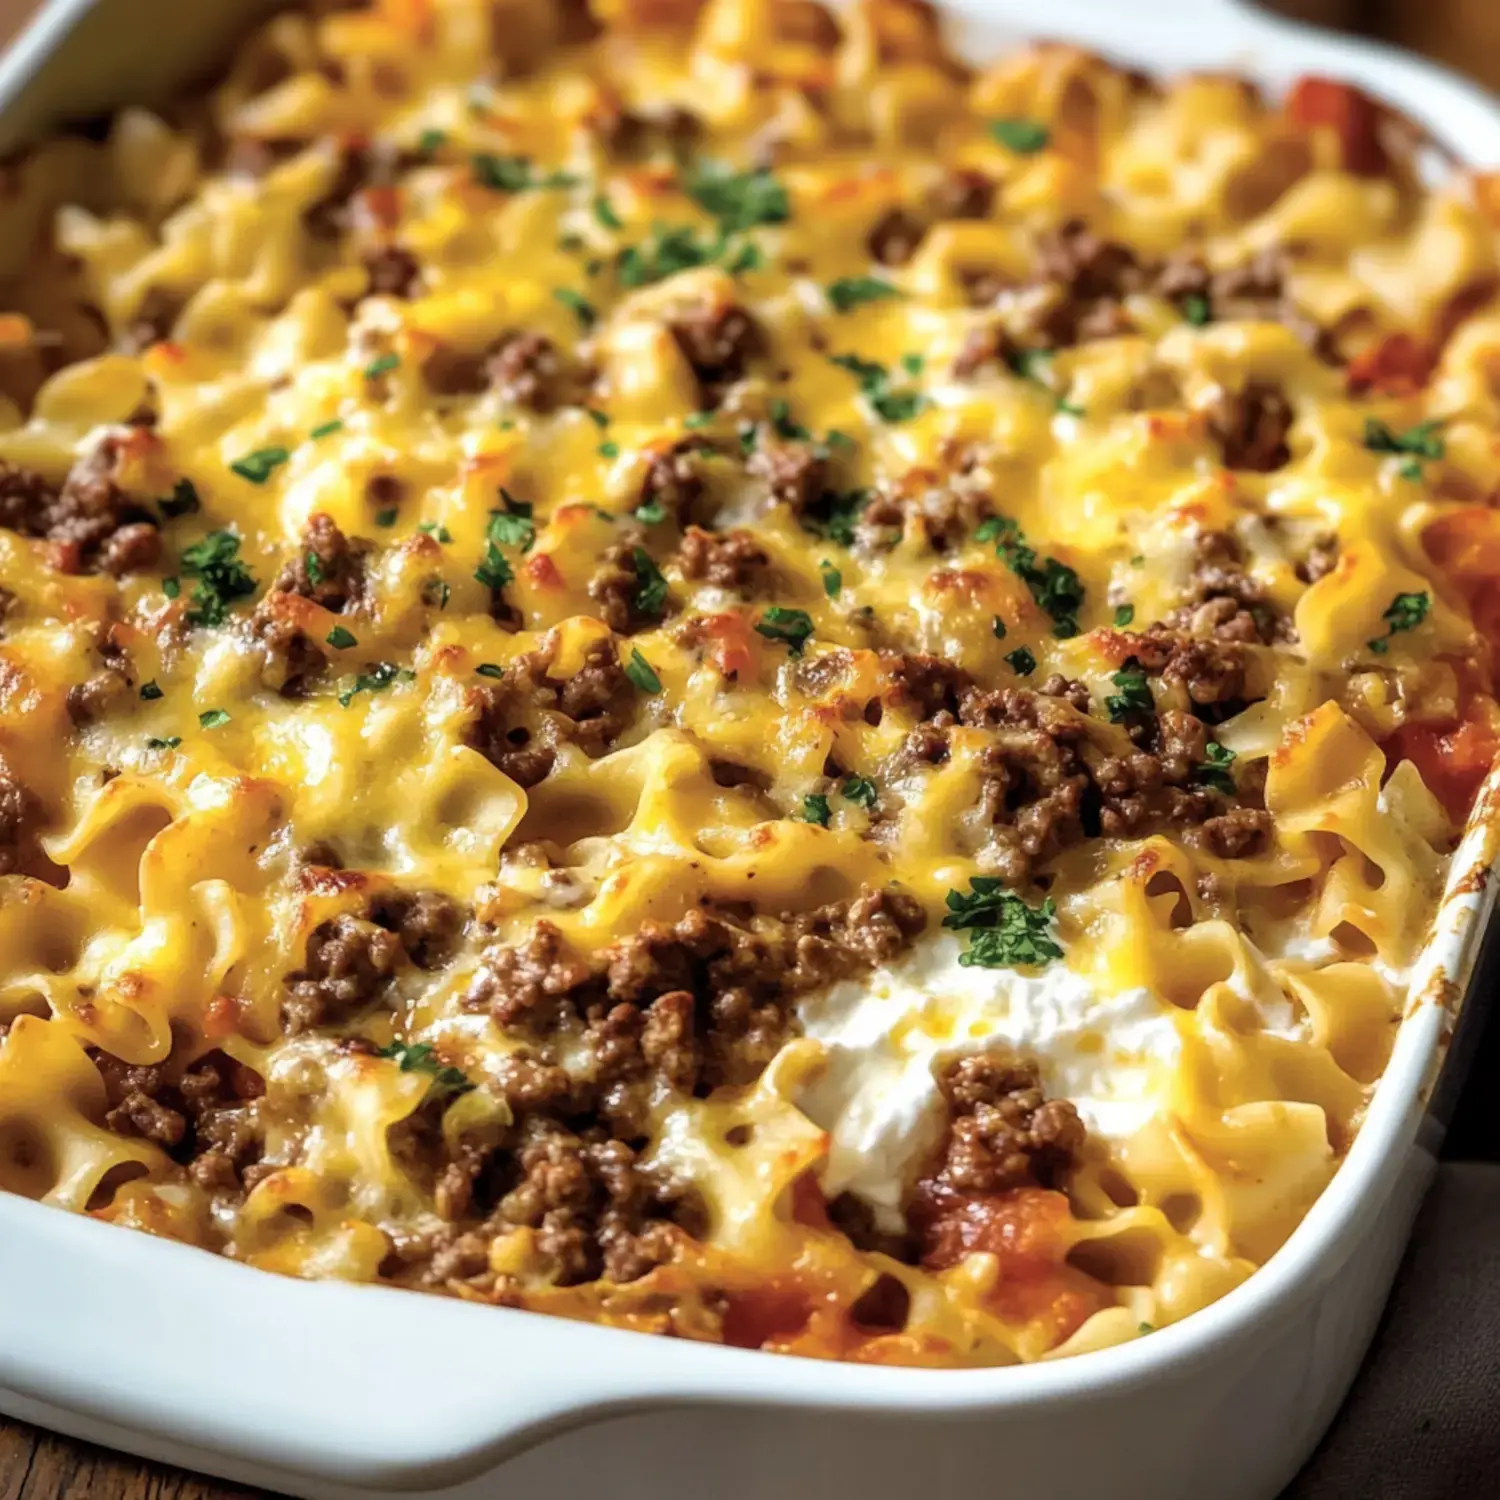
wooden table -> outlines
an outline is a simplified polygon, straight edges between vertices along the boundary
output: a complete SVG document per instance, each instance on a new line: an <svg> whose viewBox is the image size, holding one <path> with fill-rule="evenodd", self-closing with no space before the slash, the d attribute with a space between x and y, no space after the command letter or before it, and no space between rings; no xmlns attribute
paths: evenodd
<svg viewBox="0 0 1500 1500"><path fill-rule="evenodd" d="M146 1462L0 1417L0 1500L205 1500L254 1500L267 1492L236 1487L164 1465ZM1332 24L1360 25L1469 72L1500 89L1500 1L1482 0L1277 0L1266 7ZM0 0L0 45L12 35L36 0Z"/></svg>

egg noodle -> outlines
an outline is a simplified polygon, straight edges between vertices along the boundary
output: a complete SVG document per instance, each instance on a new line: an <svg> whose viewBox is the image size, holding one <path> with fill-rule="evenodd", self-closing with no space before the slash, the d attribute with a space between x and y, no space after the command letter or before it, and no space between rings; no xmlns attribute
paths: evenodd
<svg viewBox="0 0 1500 1500"><path fill-rule="evenodd" d="M590 0L383 0L278 16L244 43L222 83L160 115L127 108L98 136L61 138L8 165L0 380L0 1188L288 1274L392 1284L677 1336L866 1362L950 1366L1022 1362L1143 1337L1231 1290L1275 1251L1338 1169L1385 1064L1458 833L1500 738L1491 680L1500 562L1496 183L1467 175L1424 185L1411 128L1352 88L1305 78L1279 99L1224 74L1160 82L1052 44L970 69L945 50L936 13L909 0Z"/></svg>

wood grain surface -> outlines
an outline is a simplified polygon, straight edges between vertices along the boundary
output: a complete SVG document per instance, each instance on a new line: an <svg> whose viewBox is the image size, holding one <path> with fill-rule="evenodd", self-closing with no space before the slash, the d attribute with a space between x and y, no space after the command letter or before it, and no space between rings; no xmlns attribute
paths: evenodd
<svg viewBox="0 0 1500 1500"><path fill-rule="evenodd" d="M128 1500L261 1500L268 1492L241 1488L169 1467L140 1460L0 1417L0 1500Z"/></svg>
<svg viewBox="0 0 1500 1500"><path fill-rule="evenodd" d="M0 1416L0 1500L263 1500L269 1492L242 1488L56 1435ZM1489 85L1500 88L1500 0L1276 0L1267 7L1327 24L1357 28L1402 43L1470 73ZM0 47L14 35L34 6L36 0L0 0Z"/></svg>

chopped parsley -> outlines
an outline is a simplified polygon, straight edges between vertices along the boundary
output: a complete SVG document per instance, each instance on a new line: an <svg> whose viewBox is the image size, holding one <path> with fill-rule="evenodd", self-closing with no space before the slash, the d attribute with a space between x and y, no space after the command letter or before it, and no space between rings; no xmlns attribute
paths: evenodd
<svg viewBox="0 0 1500 1500"><path fill-rule="evenodd" d="M623 223L607 197L600 193L593 200L593 213L598 223L603 227L610 230L618 230L623 227Z"/></svg>
<svg viewBox="0 0 1500 1500"><path fill-rule="evenodd" d="M485 662L478 665L474 669L477 675L496 680L501 680L504 676L504 669L498 664Z"/></svg>
<svg viewBox="0 0 1500 1500"><path fill-rule="evenodd" d="M195 626L216 627L223 624L232 601L254 593L257 586L254 576L238 557L241 540L235 533L225 530L210 533L200 541L184 549L181 559L182 571L196 582L187 619L188 623Z"/></svg>
<svg viewBox="0 0 1500 1500"><path fill-rule="evenodd" d="M499 545L517 546L524 552L529 551L535 540L535 527L532 504L518 499L502 488L500 494L505 508L491 511L487 532L488 540Z"/></svg>
<svg viewBox="0 0 1500 1500"><path fill-rule="evenodd" d="M1442 459L1445 454L1445 444L1438 421L1426 421L1398 434L1382 421L1374 417L1366 419L1363 442L1365 447L1372 452L1402 455L1408 455L1397 471L1403 479L1419 481L1423 476L1422 461Z"/></svg>
<svg viewBox="0 0 1500 1500"><path fill-rule="evenodd" d="M652 695L661 693L663 689L661 681L655 670L638 649L634 648L630 660L625 667L626 675L639 690Z"/></svg>
<svg viewBox="0 0 1500 1500"><path fill-rule="evenodd" d="M344 424L341 419L335 418L311 428L308 435L310 440L318 440L336 433L343 429Z"/></svg>
<svg viewBox="0 0 1500 1500"><path fill-rule="evenodd" d="M398 517L398 510L395 506L378 511L373 519L378 527L387 528L393 527Z"/></svg>
<svg viewBox="0 0 1500 1500"><path fill-rule="evenodd" d="M1114 612L1113 623L1116 628L1125 628L1132 624L1135 616L1134 604L1127 604L1118 605Z"/></svg>
<svg viewBox="0 0 1500 1500"><path fill-rule="evenodd" d="M635 518L646 525L655 525L661 523L665 518L665 510L660 501L653 498L637 507L633 513ZM614 519L607 516L606 519Z"/></svg>
<svg viewBox="0 0 1500 1500"><path fill-rule="evenodd" d="M491 190L518 193L534 189L563 188L577 185L577 176L559 171L537 175L530 159L522 156L505 156L480 151L469 158L474 181Z"/></svg>
<svg viewBox="0 0 1500 1500"><path fill-rule="evenodd" d="M994 877L976 876L971 880L969 894L950 889L945 898L949 911L942 924L949 929L971 931L970 945L959 961L964 966L1005 967L1040 965L1063 956L1063 951L1051 934L1050 927L1056 904L1049 898L1033 909Z"/></svg>
<svg viewBox="0 0 1500 1500"><path fill-rule="evenodd" d="M840 789L843 796L849 801L867 810L872 810L877 800L878 794L876 786L872 780L856 775L852 775L845 780Z"/></svg>
<svg viewBox="0 0 1500 1500"><path fill-rule="evenodd" d="M1205 749L1206 760L1193 767L1193 780L1198 784L1230 797L1235 793L1236 787L1230 768L1236 758L1236 752L1217 742L1209 742Z"/></svg>
<svg viewBox="0 0 1500 1500"><path fill-rule="evenodd" d="M447 527L436 522L425 522L418 525L417 530L422 533L433 536L441 544L446 545L451 543L453 539L451 533ZM309 566L311 567L312 554L309 554Z"/></svg>
<svg viewBox="0 0 1500 1500"><path fill-rule="evenodd" d="M990 121L989 133L998 142L1014 152L1024 155L1034 154L1044 149L1050 142L1050 131L1041 123L1020 117L1008 117Z"/></svg>
<svg viewBox="0 0 1500 1500"><path fill-rule="evenodd" d="M667 591L667 581L650 555L642 547L634 547L632 554L632 562L637 582L636 590L632 600L632 605L636 612L648 618L659 619L665 606Z"/></svg>
<svg viewBox="0 0 1500 1500"><path fill-rule="evenodd" d="M759 168L741 173L715 167L699 168L685 185L687 193L699 207L716 219L722 236L743 233L760 226L785 222L790 216L790 204L786 189L768 169Z"/></svg>
<svg viewBox="0 0 1500 1500"><path fill-rule="evenodd" d="M309 551L304 554L304 569L309 582L315 589L325 581L325 574L322 561L316 552Z"/></svg>
<svg viewBox="0 0 1500 1500"><path fill-rule="evenodd" d="M461 1070L443 1064L430 1043L407 1044L398 1040L376 1051L375 1056L396 1062L400 1071L426 1074L430 1079L429 1094L444 1092L456 1095L471 1091L476 1087Z"/></svg>
<svg viewBox="0 0 1500 1500"><path fill-rule="evenodd" d="M1007 627L1005 622L1001 616L997 615L992 618L992 633L997 640L1002 640L1006 638L1007 634Z"/></svg>
<svg viewBox="0 0 1500 1500"><path fill-rule="evenodd" d="M429 157L436 153L447 141L447 132L437 128L429 127L422 130L417 138L416 149L421 155Z"/></svg>
<svg viewBox="0 0 1500 1500"><path fill-rule="evenodd" d="M756 632L769 640L780 640L787 644L793 657L800 656L813 632L814 627L812 619L806 611L778 606L769 606L755 625Z"/></svg>
<svg viewBox="0 0 1500 1500"><path fill-rule="evenodd" d="M861 393L877 416L884 422L896 423L911 419L925 407L925 398L920 392L909 390L892 390L889 383L890 377L885 367L852 354L830 356L833 364L854 376L859 383Z"/></svg>
<svg viewBox="0 0 1500 1500"><path fill-rule="evenodd" d="M139 691L140 698L144 701L156 701L164 698L164 692L154 679L142 685Z"/></svg>
<svg viewBox="0 0 1500 1500"><path fill-rule="evenodd" d="M581 409L585 414L598 428L603 429L608 427L610 423L610 416L602 410L585 405Z"/></svg>
<svg viewBox="0 0 1500 1500"><path fill-rule="evenodd" d="M592 329L597 321L597 313L588 300L575 290L568 288L558 288L553 291L553 298L574 313L581 328L586 331Z"/></svg>
<svg viewBox="0 0 1500 1500"><path fill-rule="evenodd" d="M1007 517L991 517L982 522L975 535L978 542L996 541L996 553L1027 586L1036 604L1053 619L1055 637L1065 639L1077 635L1079 630L1078 613L1085 599L1085 589L1076 571L1051 556L1039 561L1036 551L1026 542L1018 523Z"/></svg>
<svg viewBox="0 0 1500 1500"><path fill-rule="evenodd" d="M829 825L831 813L828 797L822 794L809 794L803 798L802 820L825 828Z"/></svg>
<svg viewBox="0 0 1500 1500"><path fill-rule="evenodd" d="M598 455L607 460L612 461L618 458L621 450L618 443L611 441L606 441L598 446L597 451Z"/></svg>
<svg viewBox="0 0 1500 1500"><path fill-rule="evenodd" d="M151 737L146 740L146 748L153 750L177 749L181 744L181 738L177 736L169 737Z"/></svg>
<svg viewBox="0 0 1500 1500"><path fill-rule="evenodd" d="M1111 681L1118 690L1117 694L1106 697L1105 704L1112 722L1121 723L1138 714L1150 714L1155 712L1155 703L1146 675L1134 658L1130 658L1121 669L1112 676Z"/></svg>
<svg viewBox="0 0 1500 1500"><path fill-rule="evenodd" d="M838 313L846 313L860 305L901 296L900 290L888 282L875 277L862 276L849 278L840 278L829 285L827 289L828 299Z"/></svg>
<svg viewBox="0 0 1500 1500"><path fill-rule="evenodd" d="M846 492L829 491L822 495L799 517L803 529L820 538L832 541L847 547L853 545L855 538L855 524L860 513L869 502L870 496L868 490L858 489Z"/></svg>
<svg viewBox="0 0 1500 1500"><path fill-rule="evenodd" d="M1367 645L1372 652L1383 655L1387 653L1389 639L1397 633L1415 629L1426 619L1430 608L1430 596L1426 591L1396 594L1382 616L1388 627L1385 636L1368 640Z"/></svg>
<svg viewBox="0 0 1500 1500"><path fill-rule="evenodd" d="M1201 294L1193 293L1184 297L1181 304L1181 310L1186 321L1193 326L1201 327L1207 325L1211 320L1211 309L1208 299Z"/></svg>
<svg viewBox="0 0 1500 1500"><path fill-rule="evenodd" d="M810 441L812 436L809 430L792 419L789 404L785 399L777 398L771 402L769 409L772 426L777 436L786 441Z"/></svg>
<svg viewBox="0 0 1500 1500"><path fill-rule="evenodd" d="M440 610L446 609L451 597L450 585L441 578L429 579L423 587L421 596L425 605L434 605Z"/></svg>
<svg viewBox="0 0 1500 1500"><path fill-rule="evenodd" d="M917 353L909 352L901 357L900 363L905 371L914 377L920 376L925 368L925 357Z"/></svg>
<svg viewBox="0 0 1500 1500"><path fill-rule="evenodd" d="M174 519L188 514L195 513L201 509L201 501L194 484L184 477L176 482L171 496L157 501L158 508L166 519Z"/></svg>
<svg viewBox="0 0 1500 1500"><path fill-rule="evenodd" d="M202 729L213 729L229 722L231 716L227 711L220 709L212 709L199 714L199 724Z"/></svg>
<svg viewBox="0 0 1500 1500"><path fill-rule="evenodd" d="M364 367L363 374L365 379L373 380L399 367L401 360L399 355L394 352L386 352L377 357Z"/></svg>
<svg viewBox="0 0 1500 1500"><path fill-rule="evenodd" d="M842 589L842 575L839 569L826 559L819 562L819 567L825 595L830 598L838 598Z"/></svg>
<svg viewBox="0 0 1500 1500"><path fill-rule="evenodd" d="M275 469L289 461L290 451L283 447L268 447L253 451L229 465L232 472L254 484L264 484Z"/></svg>
<svg viewBox="0 0 1500 1500"><path fill-rule="evenodd" d="M495 591L501 589L514 580L514 571L493 539L487 540L485 556L473 575L476 581Z"/></svg>
<svg viewBox="0 0 1500 1500"><path fill-rule="evenodd" d="M682 271L712 264L723 255L727 247L722 237L715 240L701 239L693 226L665 226L657 223L646 241L639 245L626 247L616 258L616 271L622 286L633 289L659 282Z"/></svg>
<svg viewBox="0 0 1500 1500"><path fill-rule="evenodd" d="M1037 385L1053 397L1056 409L1069 415L1081 416L1085 414L1082 408L1068 401L1065 396L1055 390L1051 382L1052 351L1022 348L1007 358L1007 364L1016 375Z"/></svg>
<svg viewBox="0 0 1500 1500"><path fill-rule="evenodd" d="M346 628L341 625L337 625L331 629L325 638L327 644L337 649L346 649L357 645L357 638Z"/></svg>
<svg viewBox="0 0 1500 1500"><path fill-rule="evenodd" d="M1029 676L1035 671L1037 663L1034 653L1027 647L1021 646L1006 654L1004 659L1018 675Z"/></svg>
<svg viewBox="0 0 1500 1500"><path fill-rule="evenodd" d="M684 420L683 425L686 430L699 430L712 424L716 413L709 411L699 411L691 414Z"/></svg>
<svg viewBox="0 0 1500 1500"><path fill-rule="evenodd" d="M339 692L337 696L341 706L347 708L357 694L363 692L376 692L384 690L397 681L408 682L415 680L415 672L400 668L393 662L379 662L369 672L357 675L351 686Z"/></svg>

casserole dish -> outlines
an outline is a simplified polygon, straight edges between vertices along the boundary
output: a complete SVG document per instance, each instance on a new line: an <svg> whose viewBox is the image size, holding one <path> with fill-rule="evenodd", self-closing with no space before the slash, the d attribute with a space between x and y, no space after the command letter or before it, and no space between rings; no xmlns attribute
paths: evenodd
<svg viewBox="0 0 1500 1500"><path fill-rule="evenodd" d="M602 1471L652 1490L701 1488L706 1458L731 1455L714 1488L852 1488L891 1493L921 1482L955 1488L1001 1474L1013 1489L1080 1496L1103 1484L1149 1494L1267 1494L1300 1461L1343 1392L1387 1284L1425 1172L1417 1131L1473 957L1492 854L1493 800L1485 797L1455 865L1435 936L1414 975L1407 1021L1374 1107L1337 1181L1284 1250L1242 1290L1156 1339L1050 1367L934 1375L770 1362L730 1350L622 1340L618 1333L494 1314L494 1336L482 1340L475 1313L352 1289L270 1282L167 1246L103 1240L101 1230L7 1201L6 1269L13 1287L45 1267L48 1285L6 1309L4 1382L14 1411L132 1447L170 1441L172 1457L310 1494L468 1485L474 1492L543 1483L571 1491ZM1417 98L1424 73L1359 52L1345 69L1315 42L1302 53L1279 31L1227 10L1218 30L1181 38L1182 14L1169 6L1132 18L1128 42L1118 22L1081 8L1074 38L1165 68L1230 62L1271 80L1309 68L1349 72L1438 130ZM1451 135L1471 147L1495 136L1468 94L1453 92ZM103 6L79 21L70 45L110 50L90 29L121 13ZM1005 41L976 15L971 47L988 52ZM16 108L40 112L49 102L35 80ZM203 1327L214 1337L185 1362L186 1339ZM80 80L77 104L101 102Z"/></svg>

